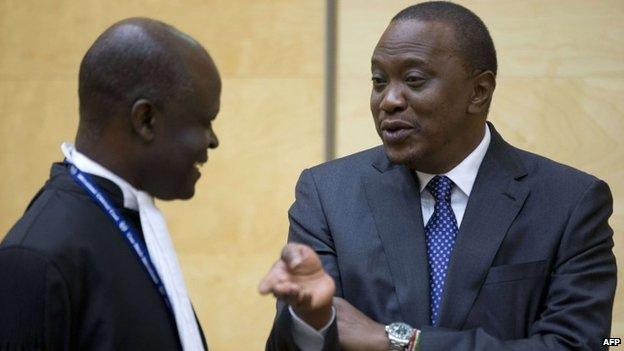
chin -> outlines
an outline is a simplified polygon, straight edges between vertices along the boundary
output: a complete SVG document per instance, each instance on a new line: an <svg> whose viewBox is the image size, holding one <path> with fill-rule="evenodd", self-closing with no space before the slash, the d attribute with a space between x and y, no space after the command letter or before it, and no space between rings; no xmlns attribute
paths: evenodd
<svg viewBox="0 0 624 351"><path fill-rule="evenodd" d="M186 200L190 199L194 196L195 192L195 190L193 186L191 189L186 189L178 194L176 197L176 199L182 200Z"/></svg>
<svg viewBox="0 0 624 351"><path fill-rule="evenodd" d="M191 199L194 196L196 188L196 184L200 176L199 172L197 172L194 167L191 174L187 175L183 182L178 183L174 191L174 188L172 192L173 194L172 199L185 200Z"/></svg>
<svg viewBox="0 0 624 351"><path fill-rule="evenodd" d="M389 146L384 144L384 150L388 158L393 164L404 165L408 166L414 163L414 159L418 159L418 155L408 148L398 148L393 146Z"/></svg>
<svg viewBox="0 0 624 351"><path fill-rule="evenodd" d="M180 189L176 191L172 191L165 193L163 193L153 196L161 200L167 201L176 200L186 200L191 199L194 195L195 191L194 187L189 188L191 189Z"/></svg>

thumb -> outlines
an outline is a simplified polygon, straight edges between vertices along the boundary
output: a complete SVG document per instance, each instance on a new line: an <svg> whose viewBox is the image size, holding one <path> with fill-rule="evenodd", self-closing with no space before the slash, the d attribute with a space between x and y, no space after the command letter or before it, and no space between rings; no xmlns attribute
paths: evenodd
<svg viewBox="0 0 624 351"><path fill-rule="evenodd" d="M313 249L306 245L295 243L290 243L284 247L281 258L291 272L298 275L304 275L315 274L323 272L323 268L319 257Z"/></svg>
<svg viewBox="0 0 624 351"><path fill-rule="evenodd" d="M288 243L283 249L281 254L281 258L284 262L288 268L288 269L293 270L304 260L305 250L304 251L305 246L300 244L294 243Z"/></svg>

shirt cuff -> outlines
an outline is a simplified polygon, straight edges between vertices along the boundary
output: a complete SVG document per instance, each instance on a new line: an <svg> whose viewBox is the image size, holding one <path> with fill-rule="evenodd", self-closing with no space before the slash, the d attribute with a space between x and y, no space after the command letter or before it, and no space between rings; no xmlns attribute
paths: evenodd
<svg viewBox="0 0 624 351"><path fill-rule="evenodd" d="M335 320L335 309L332 305L332 315L328 323L324 327L317 331L317 330L309 325L299 317L296 315L291 306L288 306L289 311L293 321L293 338L296 345L303 351L318 351L322 350L326 333L328 329Z"/></svg>

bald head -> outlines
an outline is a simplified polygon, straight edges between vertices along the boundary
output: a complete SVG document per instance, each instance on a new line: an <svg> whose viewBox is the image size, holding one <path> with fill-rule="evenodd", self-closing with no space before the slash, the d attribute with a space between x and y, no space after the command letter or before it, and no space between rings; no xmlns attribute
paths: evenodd
<svg viewBox="0 0 624 351"><path fill-rule="evenodd" d="M208 53L191 37L164 23L146 18L131 18L114 24L98 37L85 55L81 64L79 76L80 119L76 142L77 149L139 189L161 199L171 199L190 198L200 174L198 166L206 162L208 158L207 150L218 146L218 139L212 128L212 122L219 112L220 104L221 83L218 71Z"/></svg>
<svg viewBox="0 0 624 351"><path fill-rule="evenodd" d="M100 35L86 53L81 63L79 77L80 123L79 138L97 139L111 119L129 110L134 102L142 98L149 99L154 105L162 107L170 99L188 94L193 88L189 75L188 62L199 57L211 61L207 53L194 39L171 26L156 20L145 18L131 18L117 22Z"/></svg>

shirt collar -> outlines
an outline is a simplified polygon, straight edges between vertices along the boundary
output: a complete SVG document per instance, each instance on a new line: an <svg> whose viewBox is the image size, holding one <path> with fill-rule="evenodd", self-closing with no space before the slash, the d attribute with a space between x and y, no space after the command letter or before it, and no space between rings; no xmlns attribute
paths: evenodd
<svg viewBox="0 0 624 351"><path fill-rule="evenodd" d="M88 157L77 150L72 143L64 142L61 146L63 153L69 162L70 160L80 171L98 176L109 180L116 184L121 190L123 194L123 199L124 207L133 210L137 211L138 207L137 196L138 190L136 189L126 181L109 170Z"/></svg>
<svg viewBox="0 0 624 351"><path fill-rule="evenodd" d="M484 136L479 144L461 163L445 174L440 175L446 175L466 196L470 196L479 168L487 151L491 138L491 134L486 123ZM420 192L422 192L431 179L437 175L433 174L430 174L418 171L415 171L419 180Z"/></svg>

